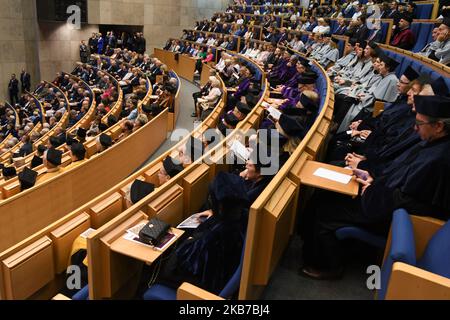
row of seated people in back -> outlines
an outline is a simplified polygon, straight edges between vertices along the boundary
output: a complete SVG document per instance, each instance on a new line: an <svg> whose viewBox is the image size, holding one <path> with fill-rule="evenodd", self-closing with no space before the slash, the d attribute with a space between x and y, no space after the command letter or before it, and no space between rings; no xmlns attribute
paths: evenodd
<svg viewBox="0 0 450 320"><path fill-rule="evenodd" d="M333 164L351 167L362 187L361 194L355 199L331 192L317 191L299 220L299 228L304 241L303 252L303 264L299 273L315 279L334 278L342 277L344 265L344 246L336 239L335 230L345 226L357 226L386 237L388 233L393 211L398 208L404 208L418 215L432 216L444 220L450 218L450 208L447 200L450 187L447 183L449 170L448 136L449 132L448 89L442 77L434 80L408 67L399 80L394 73L400 63L385 55L375 43L370 43L364 48L364 44L355 42L354 49L328 71L334 82L336 90L334 120L336 124L331 141L328 146L327 161ZM375 100L387 102L384 113L375 118L371 117Z"/></svg>
<svg viewBox="0 0 450 320"><path fill-rule="evenodd" d="M19 115L20 124L16 126L11 123L9 131L13 136L2 153L7 151L17 144L19 140L23 143L22 147L13 154L11 158L18 158L25 157L33 151L33 144L44 135L48 133L61 119L66 111L66 103L62 93L57 91L48 84L42 83L35 89L37 101L35 101L32 95L22 95L16 107L17 114ZM42 104L44 114L41 113L40 107L37 103ZM43 127L35 128L41 121Z"/></svg>
<svg viewBox="0 0 450 320"><path fill-rule="evenodd" d="M444 65L450 65L450 18L445 18L442 23L436 24L432 31L432 42L426 45L422 50L418 52L419 55L423 55Z"/></svg>
<svg viewBox="0 0 450 320"><path fill-rule="evenodd" d="M362 14L350 21L345 20L341 17L338 18L338 26L336 30L331 30L329 20L322 18L316 19L316 16L310 16L307 23L300 23L297 30L295 28L296 33L308 31L309 32L323 34L331 33L339 35L344 35L361 41L365 40L378 42L382 41L381 21L378 19L367 21L367 15ZM409 11L400 12L395 8L391 9L396 13L394 21L394 27L391 38L391 45L400 48L410 50L414 47L416 41L415 36L410 28L412 22L413 16ZM267 42L271 42L285 45L293 40L294 34L286 28L277 28L273 25L269 25L264 29L263 40ZM252 38L259 40L259 35L255 38L255 29L250 25L248 26L244 23L243 25L239 24L229 25L225 29L221 28L213 28L213 32L228 34L233 34L248 40ZM207 36L203 34L198 38L190 31L184 30L181 39L193 41L200 39L205 44L219 46L218 42L223 42L223 35L217 36L213 34ZM203 26L210 25L206 20L199 24ZM446 18L441 18L438 23L445 22ZM441 57L434 59L445 63ZM444 49L445 43L439 48ZM209 32L211 28L206 28ZM233 42L237 42L235 38Z"/></svg>

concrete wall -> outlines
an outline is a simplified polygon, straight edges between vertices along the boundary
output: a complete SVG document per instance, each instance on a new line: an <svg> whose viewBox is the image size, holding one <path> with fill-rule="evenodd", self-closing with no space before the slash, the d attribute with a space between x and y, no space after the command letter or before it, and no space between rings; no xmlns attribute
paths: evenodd
<svg viewBox="0 0 450 320"><path fill-rule="evenodd" d="M39 22L39 48L40 64L41 78L45 80L53 80L56 73L61 71L70 72L73 70L76 62L80 61L79 50L80 41L84 39L87 45L87 39L91 36L93 32L98 32L98 25L82 25L81 30L76 30L66 23L52 22Z"/></svg>
<svg viewBox="0 0 450 320"><path fill-rule="evenodd" d="M63 70L68 72L72 70L75 62L79 60L79 42L83 39L87 41L92 32L98 32L98 24L129 25L137 25L144 26L144 35L147 41L147 51L152 52L154 47L162 47L169 37L177 37L181 35L181 30L185 28L192 28L196 20L210 18L215 12L224 10L230 0L88 0L88 19L89 25L83 26L81 30L73 30L64 23L37 22L36 5L36 0L1 0L0 21L0 101L8 98L7 86L12 73L19 75L23 67L30 73L33 87L42 79L47 80L52 80L56 72Z"/></svg>
<svg viewBox="0 0 450 320"><path fill-rule="evenodd" d="M147 51L152 52L154 47L160 47L165 44L168 38L180 36L182 28L191 28L196 20L210 18L215 12L224 10L228 4L230 0L89 0L88 5L88 20L90 24L103 24L144 25L144 36L147 41Z"/></svg>
<svg viewBox="0 0 450 320"><path fill-rule="evenodd" d="M37 44L38 38L35 0L1 0L0 19L0 101L4 101L5 99L9 99L7 88L11 74L15 72L18 78L23 67L31 74L32 87L39 81L39 65L38 46Z"/></svg>

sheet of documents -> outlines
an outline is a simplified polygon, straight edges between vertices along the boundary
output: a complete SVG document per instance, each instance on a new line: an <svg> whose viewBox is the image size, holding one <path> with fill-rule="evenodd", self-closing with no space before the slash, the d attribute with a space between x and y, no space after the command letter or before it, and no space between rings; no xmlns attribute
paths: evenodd
<svg viewBox="0 0 450 320"><path fill-rule="evenodd" d="M277 109L272 107L273 106L271 106L267 109L269 113L272 117L273 118L278 121L280 118L282 113Z"/></svg>
<svg viewBox="0 0 450 320"><path fill-rule="evenodd" d="M314 176L317 176L323 178L340 183L344 184L348 184L351 181L352 177L351 175L344 174L334 171L322 168L318 168L314 173Z"/></svg>
<svg viewBox="0 0 450 320"><path fill-rule="evenodd" d="M248 160L250 156L250 152L248 150L240 141L236 140L235 140L231 146L230 148L236 156L237 156L246 161Z"/></svg>

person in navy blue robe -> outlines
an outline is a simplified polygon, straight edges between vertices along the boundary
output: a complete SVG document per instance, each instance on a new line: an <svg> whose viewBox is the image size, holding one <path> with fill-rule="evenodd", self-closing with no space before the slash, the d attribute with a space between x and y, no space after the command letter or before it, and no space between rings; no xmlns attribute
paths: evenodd
<svg viewBox="0 0 450 320"><path fill-rule="evenodd" d="M370 172L355 169L354 173L361 186L361 194L356 199L340 194L329 192L317 192L306 209L305 215L301 221L303 225L302 235L304 240L303 251L304 266L299 269L300 274L316 279L328 279L341 277L343 270L343 254L341 244L335 235L336 230L346 226L356 226L377 234L387 236L389 229L393 211L399 208L403 208L416 215L429 216L439 219L446 220L450 218L450 107L450 98L439 96L414 96L414 103L416 111L415 129L422 141L409 149L400 156L384 171L382 176L373 178Z"/></svg>

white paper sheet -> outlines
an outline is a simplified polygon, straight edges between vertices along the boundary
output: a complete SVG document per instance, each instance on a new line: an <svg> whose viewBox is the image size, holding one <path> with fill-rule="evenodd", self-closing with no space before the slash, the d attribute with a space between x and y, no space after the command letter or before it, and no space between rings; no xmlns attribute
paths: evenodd
<svg viewBox="0 0 450 320"><path fill-rule="evenodd" d="M277 109L270 106L268 109L269 113L272 117L273 118L278 121L280 118L282 113Z"/></svg>
<svg viewBox="0 0 450 320"><path fill-rule="evenodd" d="M314 173L314 176L322 177L323 178L340 183L344 184L348 184L351 181L352 177L351 175L344 174L334 171L322 168L318 168Z"/></svg>
<svg viewBox="0 0 450 320"><path fill-rule="evenodd" d="M235 140L231 146L230 148L233 153L237 156L246 161L248 160L250 156L250 152L248 150L240 141L236 140Z"/></svg>

